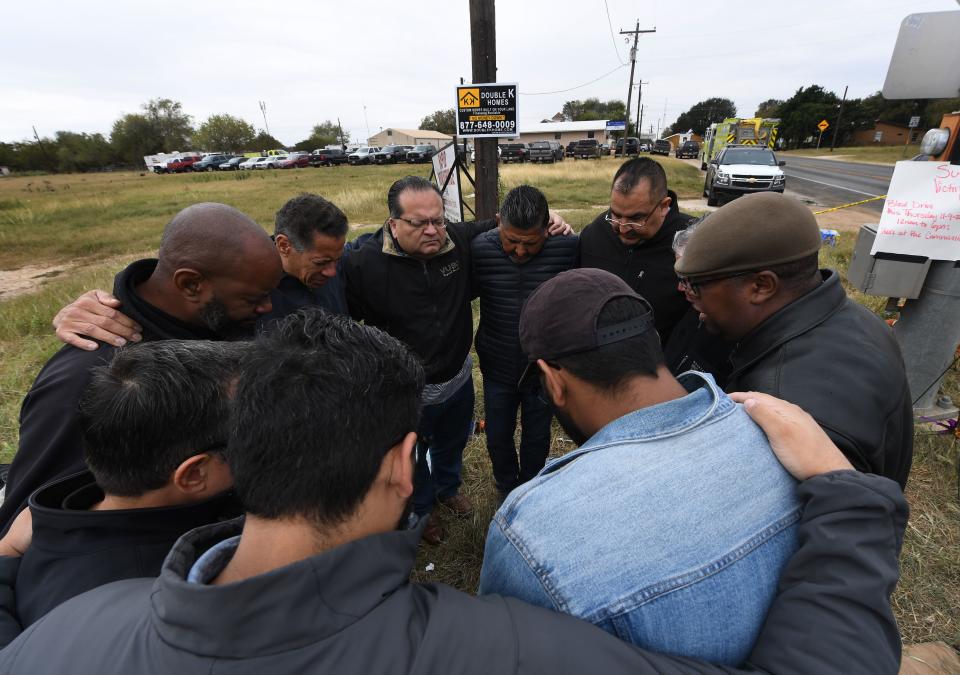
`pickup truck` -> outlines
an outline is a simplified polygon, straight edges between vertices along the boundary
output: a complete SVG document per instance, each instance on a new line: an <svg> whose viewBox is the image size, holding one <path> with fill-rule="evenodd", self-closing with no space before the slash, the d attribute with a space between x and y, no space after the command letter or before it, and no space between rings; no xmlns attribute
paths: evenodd
<svg viewBox="0 0 960 675"><path fill-rule="evenodd" d="M584 139L578 141L574 153L575 159L583 159L594 158L598 160L600 159L600 143L595 139Z"/></svg>
<svg viewBox="0 0 960 675"><path fill-rule="evenodd" d="M335 149L319 149L312 152L309 159L309 164L314 167L325 166L333 166L347 163L347 155L341 148Z"/></svg>
<svg viewBox="0 0 960 675"><path fill-rule="evenodd" d="M523 163L529 159L529 147L524 143L509 143L501 145L501 159L504 163L508 163L512 161Z"/></svg>
<svg viewBox="0 0 960 675"><path fill-rule="evenodd" d="M164 173L177 173L191 171L194 164L200 161L201 158L196 156L188 156L173 159L167 162L164 168Z"/></svg>
<svg viewBox="0 0 960 675"><path fill-rule="evenodd" d="M699 155L700 151L700 144L694 141L685 141L676 148L675 157L679 159L688 158L696 159Z"/></svg>
<svg viewBox="0 0 960 675"><path fill-rule="evenodd" d="M413 146L397 145L388 145L371 155L371 161L376 164L381 164L396 163L401 160L406 160L406 156Z"/></svg>
<svg viewBox="0 0 960 675"><path fill-rule="evenodd" d="M547 162L554 163L557 161L562 161L564 157L564 150L562 145L556 141L540 141L529 144L529 160L532 162Z"/></svg>
<svg viewBox="0 0 960 675"><path fill-rule="evenodd" d="M663 139L659 139L654 141L653 145L650 152L652 154L661 154L668 157L672 149L672 147L669 141Z"/></svg>

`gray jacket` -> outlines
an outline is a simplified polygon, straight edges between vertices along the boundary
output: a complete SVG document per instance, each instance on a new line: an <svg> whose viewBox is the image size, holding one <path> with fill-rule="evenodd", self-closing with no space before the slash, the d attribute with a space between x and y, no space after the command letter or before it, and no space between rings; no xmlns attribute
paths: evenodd
<svg viewBox="0 0 960 675"><path fill-rule="evenodd" d="M444 585L408 583L420 533L407 531L372 536L254 578L221 587L186 583L185 574L204 549L240 531L241 520L194 529L178 541L165 562L160 578L119 581L71 599L37 622L0 653L1 673L145 674L284 673L646 673L737 673L748 672L641 651L578 619L498 596L472 597ZM888 479L847 471L812 478L798 488L805 505L798 550L784 572L777 597L750 658L751 672L804 673L897 673L901 641L888 601L897 579L897 558L908 511L900 489Z"/></svg>

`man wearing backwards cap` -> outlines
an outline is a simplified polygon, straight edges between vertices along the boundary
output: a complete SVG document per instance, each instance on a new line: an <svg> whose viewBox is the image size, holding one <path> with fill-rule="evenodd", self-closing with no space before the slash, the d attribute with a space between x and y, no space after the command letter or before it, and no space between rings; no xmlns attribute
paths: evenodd
<svg viewBox="0 0 960 675"><path fill-rule="evenodd" d="M547 465L536 478L514 490L492 520L487 539L479 592L505 594L583 618L638 646L735 665L746 659L775 593L782 568L796 547L800 509L794 482L772 455L766 437L708 375L691 370L675 380L665 365L649 304L618 277L598 269L578 269L561 273L530 294L520 320L520 343L531 364L524 377L539 376L560 423L580 448Z"/></svg>
<svg viewBox="0 0 960 675"><path fill-rule="evenodd" d="M912 460L913 430L911 399L900 350L889 327L870 311L847 298L837 271L818 269L819 229L812 213L798 201L773 192L742 197L709 215L694 233L676 267L681 287L707 327L736 345L731 356L733 370L726 384L727 391L758 390L789 401L809 411L857 469L889 477L905 487Z"/></svg>

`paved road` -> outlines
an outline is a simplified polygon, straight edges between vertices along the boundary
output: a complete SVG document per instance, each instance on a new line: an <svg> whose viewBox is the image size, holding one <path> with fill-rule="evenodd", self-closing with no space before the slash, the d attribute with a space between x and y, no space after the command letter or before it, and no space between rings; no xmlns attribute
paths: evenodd
<svg viewBox="0 0 960 675"><path fill-rule="evenodd" d="M893 171L893 166L846 162L838 160L823 160L787 155L777 156L788 163L783 169L787 176L787 191L802 199L811 200L818 206L832 207L886 194ZM861 206L877 213L882 213L883 200L877 200Z"/></svg>

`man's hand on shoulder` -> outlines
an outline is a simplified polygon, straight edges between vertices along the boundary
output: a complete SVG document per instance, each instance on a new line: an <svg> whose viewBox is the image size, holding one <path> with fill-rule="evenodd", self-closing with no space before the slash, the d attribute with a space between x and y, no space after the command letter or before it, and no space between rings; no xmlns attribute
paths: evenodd
<svg viewBox="0 0 960 675"><path fill-rule="evenodd" d="M854 470L852 465L811 416L798 406L766 394L755 392L740 392L730 394L731 399L743 405L745 410L766 434L774 453L787 471L800 481L823 473L842 470Z"/></svg>
<svg viewBox="0 0 960 675"><path fill-rule="evenodd" d="M571 225L565 221L559 213L553 210L549 210L548 233L550 236L563 235L570 235L575 233Z"/></svg>
<svg viewBox="0 0 960 675"><path fill-rule="evenodd" d="M139 342L142 338L142 328L133 320L119 311L120 301L111 294L101 290L92 290L85 293L57 313L52 322L58 339L65 343L90 352L98 348L97 340L119 347L123 346L128 342Z"/></svg>

